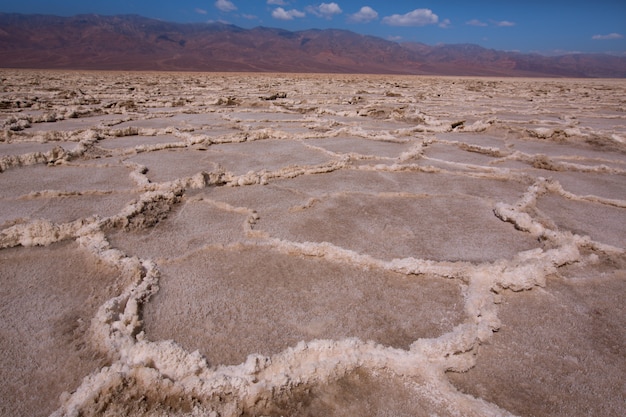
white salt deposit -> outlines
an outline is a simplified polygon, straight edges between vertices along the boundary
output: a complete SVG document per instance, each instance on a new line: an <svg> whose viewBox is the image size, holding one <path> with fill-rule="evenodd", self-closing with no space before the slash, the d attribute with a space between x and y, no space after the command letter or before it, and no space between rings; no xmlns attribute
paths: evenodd
<svg viewBox="0 0 626 417"><path fill-rule="evenodd" d="M0 416L301 416L322 415L337 416L521 416L625 415L626 315L621 297L626 291L626 83L621 80L551 80L319 75L120 73L2 70L0 124L0 352Z"/></svg>

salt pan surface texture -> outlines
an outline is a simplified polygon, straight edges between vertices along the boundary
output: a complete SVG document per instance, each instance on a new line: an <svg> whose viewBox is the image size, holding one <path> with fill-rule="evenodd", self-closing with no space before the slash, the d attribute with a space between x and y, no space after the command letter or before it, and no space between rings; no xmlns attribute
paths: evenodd
<svg viewBox="0 0 626 417"><path fill-rule="evenodd" d="M444 416L622 416L626 414L626 252L626 81L618 80L461 79L382 76L56 72L0 71L0 319L0 414L4 416L196 416L315 415Z"/></svg>

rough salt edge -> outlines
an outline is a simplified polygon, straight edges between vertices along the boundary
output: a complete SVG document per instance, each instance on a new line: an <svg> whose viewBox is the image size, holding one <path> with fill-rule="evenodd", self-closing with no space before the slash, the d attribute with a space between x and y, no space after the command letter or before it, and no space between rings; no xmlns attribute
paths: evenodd
<svg viewBox="0 0 626 417"><path fill-rule="evenodd" d="M136 306L136 302L134 305L132 302L128 305L131 307L129 311L131 311L133 310L133 306ZM115 252L110 252L109 255L111 255L112 258L115 258L118 254L116 256ZM515 217L515 214L516 213L512 212L510 213L512 218ZM480 295L482 291L483 290L479 291L478 290L478 295ZM478 281L478 279L474 277L474 281ZM485 286L483 289L485 288L489 286ZM515 222L515 220L514 220L511 222Z"/></svg>
<svg viewBox="0 0 626 417"><path fill-rule="evenodd" d="M295 251L311 256L320 256L332 261L346 262L368 267L377 267L407 274L421 274L428 273L449 277L468 277L469 285L466 300L466 312L476 320L457 327L451 332L436 339L416 341L411 347L411 351L429 352L431 363L436 357L455 358L455 363L447 365L446 370L464 370L472 365L467 358L458 354L472 350L498 328L499 324L490 293L498 286L515 290L528 289L545 283L545 275L554 272L555 268L567 262L574 262L580 257L575 242L544 253L541 249L519 254L514 260L516 265L503 261L491 265L474 267L466 263L447 263L410 259L403 259L386 262L325 243L308 243L300 244L268 238L267 243L276 248L289 252ZM129 287L123 294L105 303L98 315L101 330L100 337L111 352L116 352L128 363L136 363L136 348L140 342L143 358L150 343L133 337L141 325L138 319L138 306L157 289L158 273L155 266L147 261L141 264L135 258L127 258L122 252L109 248L102 234L91 235L93 231L82 222L59 226L46 221L37 221L24 225L18 225L2 232L12 245L48 244L82 234L76 241L88 248L105 261L139 275L138 282ZM542 179L532 186L514 207L496 206L504 220L510 221L523 230L545 235L546 231L522 211L535 203L538 195L546 192L550 183ZM159 189L145 193L139 203L127 207L118 217L129 217L142 211L142 204L155 198L171 196L172 190L183 186L179 181L171 184L159 184ZM186 365L180 374L179 365L172 367L170 354L163 355L163 343L158 343L157 359L140 360L143 367L147 364L173 376L185 374ZM244 208L222 207L218 208L236 211L254 217L254 213ZM200 177L196 186L206 185L205 176ZM522 282L518 280L520 269L526 278ZM175 357L181 357L180 348L175 347ZM102 323L110 330L103 332ZM548 234L548 238L557 238L555 234ZM387 348L377 354L384 356ZM493 276L501 277L494 280Z"/></svg>
<svg viewBox="0 0 626 417"><path fill-rule="evenodd" d="M250 355L245 363L236 367L222 367L215 369L207 369L204 359L196 352L189 354L170 342L153 343L146 349L142 342L137 343L133 355L137 362L130 365L118 362L87 377L75 393L65 395L65 405L52 416L80 416L84 406L94 403L113 386L121 386L125 378L133 377L141 380L142 385L162 393L166 391L179 397L196 398L210 398L216 394L237 399L209 404L204 407L204 412L218 412L225 416L237 416L244 410L262 410L263 406L272 403L273 395L305 385L321 384L338 379L357 368L366 368L373 372L386 370L401 376L416 376L425 379L426 383L418 384L413 388L421 394L422 401L445 407L452 413L462 412L466 415L485 416L507 416L511 414L490 403L456 391L447 381L441 372L432 370L434 366L424 358L410 352L390 349L383 350L372 343L364 343L354 338L341 341L318 340L307 343L302 342L271 359ZM155 353L160 365L170 373L159 371L155 362ZM180 373L181 366L190 371Z"/></svg>
<svg viewBox="0 0 626 417"><path fill-rule="evenodd" d="M443 372L458 366L447 364L439 355L446 342L455 346L463 344L463 351L471 349L476 342L471 326L465 325L457 326L454 331L429 343L425 340L420 340L413 344L409 351L384 347L371 342L363 342L357 339L346 339L341 341L317 340L306 343L302 341L296 346L270 358L251 354L245 363L237 366L221 366L210 368L203 357L196 351L190 354L171 341L155 342L146 342L140 332L135 341L131 335L141 325L136 319L138 303L133 301L133 295L146 298L156 291L157 274L153 266L144 264L146 278L133 284L121 295L105 303L94 320L99 325L106 346L113 349L119 356L119 361L110 368L106 368L85 378L84 382L73 395L66 395L65 405L53 415L79 415L82 407L89 404L99 395L99 391L111 385L111 378L115 379L146 367L152 380L144 384L159 384L166 380L170 389L176 388L178 392L189 396L210 398L212 394L228 392L240 399L246 407L252 407L261 401L271 401L272 393L306 384L319 384L336 379L361 366L370 370L387 369L398 375L419 376L428 380L430 385L438 388L430 391L440 397L447 397L450 404L467 403L490 415L509 415L498 408L457 392L443 377ZM82 243L102 254L113 251L114 256L105 256L109 261L121 255L108 247L102 236L85 239ZM462 356L454 356L457 363Z"/></svg>
<svg viewBox="0 0 626 417"><path fill-rule="evenodd" d="M472 351L491 335L499 326L493 293L505 288L517 291L545 284L545 277L564 264L578 261L581 257L577 247L579 243L572 235L547 233L542 229L534 230L533 220L522 210L535 203L538 195L546 191L545 180L532 185L515 207L507 207L506 218L520 228L525 228L560 242L560 247L546 251L539 249L520 253L513 260L475 266L467 263L439 263L430 261L405 259L386 262L337 247L328 243L296 243L265 237L266 244L283 251L323 257L328 260L381 268L411 274L433 273L448 277L465 277L469 284L466 296L466 312L469 317L467 322L456 327L453 331L433 339L420 339L412 344L409 351L389 348L357 340L304 342L270 358L251 354L245 363L237 366L210 368L204 359L196 352L188 354L173 342L146 342L141 331L135 339L133 335L142 325L135 317L141 299L146 300L156 289L156 282L149 285L149 291L134 300L131 295L142 293L137 284L119 297L106 304L98 315L101 324L106 323L111 330L100 334L110 342L105 344L119 354L121 361L132 369L144 367L157 370L156 375L166 376L175 385L179 383L183 392L205 395L225 390L236 391L236 396L251 406L261 400L270 401L271 392L305 383L322 383L345 374L356 367L372 369L383 368L398 374L414 372L441 385L438 394L442 395L449 390L456 403L461 395L444 380L443 373L448 370L464 371L473 366L473 356L462 354ZM78 396L68 398L66 411L70 415L86 403ZM247 209L218 204L217 207L251 216L255 214ZM105 244L95 245L104 254L110 251ZM122 259L123 254L117 254L106 259ZM152 273L152 280L158 282L158 273ZM495 415L502 415L503 411L495 407ZM65 415L62 407L58 412Z"/></svg>
<svg viewBox="0 0 626 417"><path fill-rule="evenodd" d="M353 340L337 341L315 341L299 345L271 358L251 355L246 363L238 366L211 369L197 353L189 354L172 342L151 343L144 340L138 315L139 306L158 288L158 271L154 264L127 257L119 251L110 248L102 235L87 236L106 222L89 228L82 221L59 226L47 221L35 221L3 230L2 238L4 247L18 245L45 245L77 236L80 244L91 249L103 260L122 268L135 276L135 282L121 294L103 305L95 319L94 332L118 361L133 370L143 367L158 370L157 375L172 377L174 386L179 381L194 381L192 391L196 392L199 383L205 395L215 391L216 385L223 389L225 382L255 380L259 362L266 364L264 382L275 389L294 383L319 383L344 374L356 366L391 369L398 374L397 363L424 362L430 364L430 372L463 371L473 366L473 355L462 355L473 350L499 327L493 294L500 288L509 288L517 291L545 284L545 276L562 264L576 261L580 258L577 242L561 243L561 248L545 252L540 249L519 254L511 263L505 261L475 267L465 263L444 263L407 258L386 262L324 243L297 243L281 241L257 233L254 237L263 237L271 247L289 252L295 251L311 256L320 256L332 261L385 269L416 275L428 273L451 278L462 278L469 283L466 295L466 310L468 321L438 338L417 340L408 351L401 351L405 361L391 360L397 350ZM236 177L226 174L215 175L200 173L185 180L153 185L143 179L146 170L139 165L134 172L138 183L152 189L143 194L138 202L129 205L116 216L106 220L115 222L141 213L146 204L163 198L173 204L176 196L186 187L199 188L215 183L241 185L260 182L258 174L252 173ZM547 229L522 211L535 204L538 195L549 190L565 194L560 186L542 179L531 187L515 206L499 204L494 211L502 220L512 222L520 229L551 240L563 239L563 235ZM338 165L278 170L271 177L282 177L341 168L341 160ZM320 362L318 349L333 350L335 345L342 347L332 357L329 370L319 375ZM251 234L256 214L244 208L220 207L247 214L249 218L245 223ZM268 396L268 389L251 394L246 389L239 395L255 403L259 396ZM313 352L314 361L305 367L299 357L304 351ZM71 404L83 403L78 395L66 397L67 411L72 408ZM281 364L286 356L292 359L286 367L293 375L286 373ZM597 248L614 252L620 249L597 244ZM351 365L344 363L345 356L359 359ZM305 371L312 366L316 370L313 376ZM579 239L578 244L590 244L589 239ZM281 370L275 376L269 369ZM354 348L346 352L345 343ZM460 394L453 390L456 401ZM364 360L368 355L375 359ZM519 281L520 271L524 279ZM612 200L601 203L616 203Z"/></svg>

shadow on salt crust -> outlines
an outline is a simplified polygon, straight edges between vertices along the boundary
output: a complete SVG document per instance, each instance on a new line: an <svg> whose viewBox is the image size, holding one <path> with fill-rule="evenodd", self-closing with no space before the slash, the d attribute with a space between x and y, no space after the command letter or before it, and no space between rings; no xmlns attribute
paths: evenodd
<svg viewBox="0 0 626 417"><path fill-rule="evenodd" d="M463 301L458 282L424 276L408 276L331 263L321 259L286 255L258 247L242 247L232 250L205 250L193 253L186 258L163 263L159 291L145 308L144 316L147 338L154 340L173 339L189 351L200 350L212 364L239 364L250 354L272 355L298 343L315 339L339 339L354 337L404 349L419 338L437 336L452 329L463 318Z"/></svg>
<svg viewBox="0 0 626 417"><path fill-rule="evenodd" d="M417 378L403 377L382 371L374 373L359 369L331 383L303 388L287 395L262 410L264 415L273 416L308 417L326 416L341 417L368 416L418 417L445 416L451 414L447 408L448 404L435 398L430 398L422 392L427 390ZM253 414L243 414L249 417Z"/></svg>
<svg viewBox="0 0 626 417"><path fill-rule="evenodd" d="M373 372L363 369L358 369L330 383L316 384L304 384L289 390L277 392L273 401L256 404L248 410L231 409L226 413L243 417L279 417L283 416L298 417L316 417L323 416L344 417L365 416L388 417L413 417L456 416L461 415L449 401L433 396L427 382L415 377L400 376L384 370ZM218 413L203 408L200 401L169 393L161 386L147 386L135 385L137 381L130 379L126 381L119 381L120 385L125 385L125 389L121 390L112 389L105 391L100 399L103 405L100 410L90 410L84 415L111 417L121 416L134 417L175 417L218 416ZM463 409L463 417L485 417L485 410ZM211 401L219 404L234 402L227 392ZM509 415L504 412L497 414L491 412L490 415Z"/></svg>
<svg viewBox="0 0 626 417"><path fill-rule="evenodd" d="M612 152L609 150L603 149L584 143L553 142L545 139L541 140L528 140L516 139L506 141L511 145L512 149L529 154L542 154L551 157L564 157L586 159L595 159L623 161L623 156L618 152Z"/></svg>
<svg viewBox="0 0 626 417"><path fill-rule="evenodd" d="M0 328L0 370L2 377L0 388L0 415L47 416L59 407L59 396L64 391L70 392L78 386L84 376L106 364L107 360L91 342L89 330L92 317L103 302L117 294L126 283L118 282L119 271L103 264L73 243L60 243L41 248L13 248L0 250L0 319L3 324Z"/></svg>
<svg viewBox="0 0 626 417"><path fill-rule="evenodd" d="M121 231L111 233L109 240L113 246L123 250L126 254L153 259L185 257L203 247L209 245L226 245L234 243L243 237L243 224L246 219L245 215L218 208L201 198L183 198L180 204L168 214L167 219L160 221L153 227L147 230Z"/></svg>

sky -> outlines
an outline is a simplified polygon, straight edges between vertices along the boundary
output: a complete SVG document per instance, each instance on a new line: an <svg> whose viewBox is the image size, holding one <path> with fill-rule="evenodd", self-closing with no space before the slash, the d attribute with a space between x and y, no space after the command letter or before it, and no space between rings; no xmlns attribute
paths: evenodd
<svg viewBox="0 0 626 417"><path fill-rule="evenodd" d="M592 1L570 0L458 0L444 1L430 0L408 1L372 0L342 0L323 2L308 0L124 0L91 1L78 0L1 0L0 12L50 14L65 16L94 13L103 15L132 14L174 22L223 22L246 28L260 26L280 28L295 31L315 28L320 29L331 28L342 29L399 42L421 42L429 45L470 43L493 49L552 55L571 53L603 52L626 56L626 0L598 0Z"/></svg>

